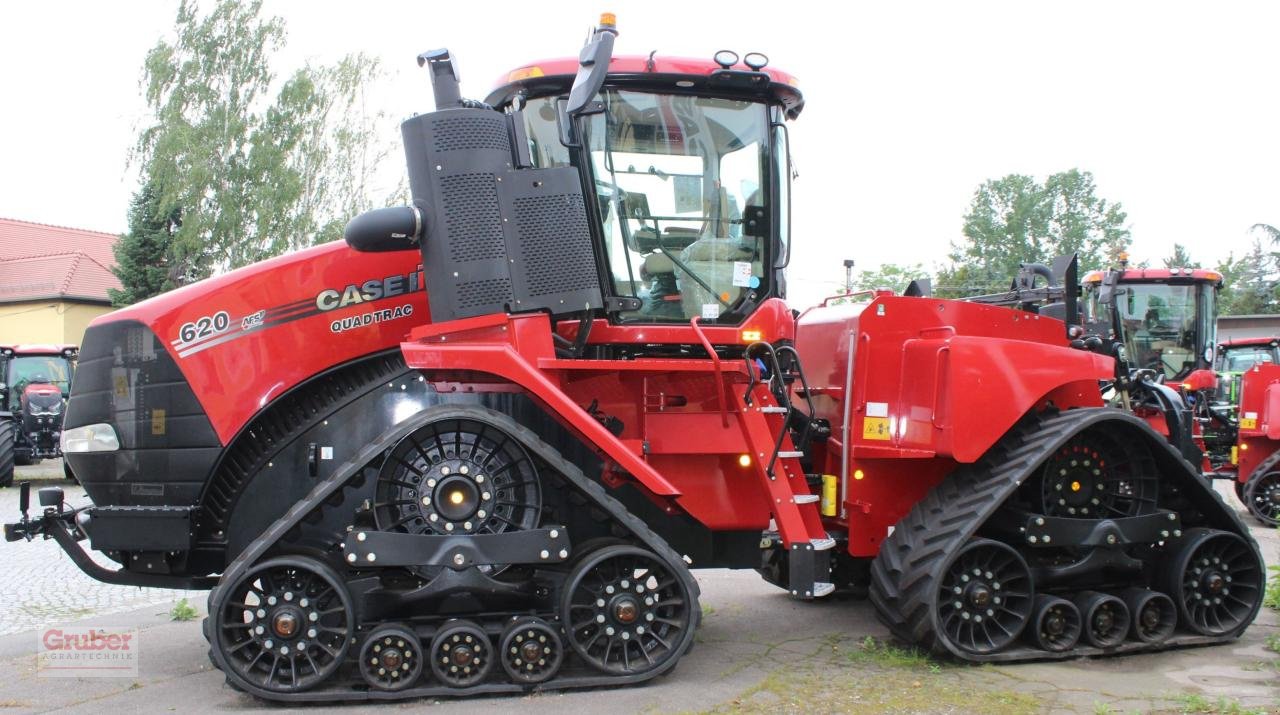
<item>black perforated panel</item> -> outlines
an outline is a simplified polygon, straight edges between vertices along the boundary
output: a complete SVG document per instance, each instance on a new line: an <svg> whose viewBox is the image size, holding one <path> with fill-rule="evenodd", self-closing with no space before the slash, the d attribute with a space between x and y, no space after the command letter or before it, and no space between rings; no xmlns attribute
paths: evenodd
<svg viewBox="0 0 1280 715"><path fill-rule="evenodd" d="M504 258L506 250L496 188L496 177L490 173L470 173L440 178L441 196L445 212L443 217L450 237L449 256L451 260L459 262Z"/></svg>
<svg viewBox="0 0 1280 715"><path fill-rule="evenodd" d="M488 112L489 116L479 112L462 114L450 112L445 112L432 120L432 130L434 138L434 147L437 152L447 152L479 149L483 150L510 151L509 141L506 124L502 115L495 112Z"/></svg>
<svg viewBox="0 0 1280 715"><path fill-rule="evenodd" d="M560 292L590 289L598 283L591 255L590 236L582 196L578 194L557 194L516 199L514 205L522 252L525 258L525 276L528 294L532 297L540 297Z"/></svg>
<svg viewBox="0 0 1280 715"><path fill-rule="evenodd" d="M478 306L499 305L510 302L512 293L510 280L504 277L484 280L460 282L456 284L457 292L455 298L457 305L460 309L470 309Z"/></svg>

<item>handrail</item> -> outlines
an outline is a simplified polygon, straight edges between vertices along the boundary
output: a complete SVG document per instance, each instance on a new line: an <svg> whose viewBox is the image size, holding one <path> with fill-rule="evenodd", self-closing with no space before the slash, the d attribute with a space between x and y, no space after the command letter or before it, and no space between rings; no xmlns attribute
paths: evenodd
<svg viewBox="0 0 1280 715"><path fill-rule="evenodd" d="M821 305L825 307L829 305L831 301L841 299L849 299L857 296L868 295L875 296L878 291L874 289L867 289L858 291L833 295L828 297L823 300Z"/></svg>
<svg viewBox="0 0 1280 715"><path fill-rule="evenodd" d="M728 428L729 424L727 413L727 403L721 361L719 356L699 325L700 316L693 316L690 322L692 328L710 357L716 374L717 392L717 399L722 419L722 427Z"/></svg>

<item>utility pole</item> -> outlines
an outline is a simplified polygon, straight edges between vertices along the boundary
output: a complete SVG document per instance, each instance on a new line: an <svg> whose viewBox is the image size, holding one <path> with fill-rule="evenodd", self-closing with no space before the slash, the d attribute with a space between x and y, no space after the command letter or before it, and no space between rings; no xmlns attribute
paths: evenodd
<svg viewBox="0 0 1280 715"><path fill-rule="evenodd" d="M855 262L853 259L846 259L842 262L845 268L846 274L845 284L846 294L851 294L853 286L852 276L852 272Z"/></svg>

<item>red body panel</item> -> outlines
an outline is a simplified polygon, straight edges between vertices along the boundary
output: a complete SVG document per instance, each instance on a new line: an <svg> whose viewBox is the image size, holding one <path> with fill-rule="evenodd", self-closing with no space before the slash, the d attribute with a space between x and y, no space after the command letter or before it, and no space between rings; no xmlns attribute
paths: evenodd
<svg viewBox="0 0 1280 715"><path fill-rule="evenodd" d="M1258 465L1280 448L1280 365L1268 364L1258 364L1246 371L1242 377L1238 440L1238 480L1244 483L1253 474Z"/></svg>
<svg viewBox="0 0 1280 715"><path fill-rule="evenodd" d="M357 253L338 241L271 259L177 289L96 319L92 324L133 319L148 325L178 363L223 444L227 443L249 419L273 399L308 378L357 357L396 346L407 332L428 315L422 289L420 252ZM374 296L396 290L402 291L386 297ZM218 318L220 313L226 315L225 329Z"/></svg>

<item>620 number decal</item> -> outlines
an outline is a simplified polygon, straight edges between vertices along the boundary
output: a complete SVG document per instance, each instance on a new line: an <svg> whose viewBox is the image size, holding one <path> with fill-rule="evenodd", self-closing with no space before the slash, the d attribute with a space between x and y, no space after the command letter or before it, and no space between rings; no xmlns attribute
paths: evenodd
<svg viewBox="0 0 1280 715"><path fill-rule="evenodd" d="M182 343L188 343L226 330L230 324L230 315L225 311L220 311L211 316L203 316L194 321L183 324L179 332L179 338Z"/></svg>

